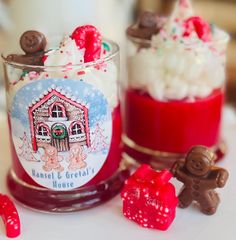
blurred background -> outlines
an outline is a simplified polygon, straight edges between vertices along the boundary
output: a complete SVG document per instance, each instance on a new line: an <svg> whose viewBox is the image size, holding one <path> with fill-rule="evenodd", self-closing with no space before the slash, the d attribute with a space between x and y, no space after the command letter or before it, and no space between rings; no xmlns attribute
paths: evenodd
<svg viewBox="0 0 236 240"><path fill-rule="evenodd" d="M47 36L54 35L59 35L72 32L76 26L89 23L94 24L98 27L105 37L111 38L119 43L121 47L123 58L125 54L125 30L129 24L131 24L139 13L145 10L149 10L167 15L172 9L175 0L82 0L42 0L38 1L34 0L0 0L0 52L9 51L14 52L19 50L18 41L19 37L25 30L34 29L41 31ZM236 106L236 16L236 0L192 0L197 14L214 23L229 32L231 36L231 40L228 52L227 74L228 78L227 83L227 102ZM0 108L3 108L4 97L2 71L0 71Z"/></svg>

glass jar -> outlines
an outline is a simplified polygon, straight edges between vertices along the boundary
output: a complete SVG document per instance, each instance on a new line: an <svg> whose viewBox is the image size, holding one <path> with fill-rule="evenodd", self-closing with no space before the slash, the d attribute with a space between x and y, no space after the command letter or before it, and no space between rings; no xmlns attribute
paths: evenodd
<svg viewBox="0 0 236 240"><path fill-rule="evenodd" d="M94 62L85 63L77 65L55 66L46 67L42 66L31 66L9 61L3 56L6 87L8 119L9 123L11 151L13 163L8 175L7 183L10 191L14 198L28 207L48 212L70 212L92 207L106 201L118 193L128 175L128 171L121 167L121 150L120 146L121 138L121 125L119 99L117 94L119 71L119 48L114 42L106 41L105 43L108 54L103 58Z"/></svg>
<svg viewBox="0 0 236 240"><path fill-rule="evenodd" d="M225 33L225 37L212 43L207 44L203 44L199 41L196 46L185 46L176 41L164 41L158 45L153 44L150 40L145 40L128 36L128 80L122 87L123 138L124 148L124 158L150 164L156 168L162 169L171 166L175 160L184 158L187 151L194 145L204 145L211 148L217 155L217 159L222 158L225 153L225 145L221 137L221 130L222 110L224 98L226 47L228 41L228 37Z"/></svg>

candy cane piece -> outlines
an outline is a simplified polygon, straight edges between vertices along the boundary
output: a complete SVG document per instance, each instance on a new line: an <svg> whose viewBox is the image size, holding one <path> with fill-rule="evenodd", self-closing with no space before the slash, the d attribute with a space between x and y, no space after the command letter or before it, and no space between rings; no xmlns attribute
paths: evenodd
<svg viewBox="0 0 236 240"><path fill-rule="evenodd" d="M6 195L4 195L0 194L0 214L2 218L6 229L6 233L7 237L12 238L18 237L20 234L20 221L18 213L16 208L14 204L10 198Z"/></svg>

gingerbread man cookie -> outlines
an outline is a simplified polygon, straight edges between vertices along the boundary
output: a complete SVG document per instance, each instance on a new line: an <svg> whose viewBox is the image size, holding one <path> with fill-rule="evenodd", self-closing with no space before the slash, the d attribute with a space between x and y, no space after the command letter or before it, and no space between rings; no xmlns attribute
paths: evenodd
<svg viewBox="0 0 236 240"><path fill-rule="evenodd" d="M70 150L70 155L68 160L67 160L70 164L69 163L68 169L72 171L76 171L76 170L85 168L87 165L87 164L84 160L86 159L87 155L83 153L83 149L82 148L79 144L76 144L72 146Z"/></svg>
<svg viewBox="0 0 236 240"><path fill-rule="evenodd" d="M178 161L173 165L172 170L173 175L180 181L184 184L184 185L178 197L179 199L179 208L186 208L193 202L197 202L199 205L201 210L204 214L211 215L215 213L220 202L220 199L218 195L214 190L216 188L223 188L227 181L228 177L228 173L225 169L214 166L215 154L206 147L202 146L194 146L188 153L185 161Z"/></svg>
<svg viewBox="0 0 236 240"><path fill-rule="evenodd" d="M65 169L61 166L60 161L64 160L63 159L63 157L58 155L57 149L53 146L47 146L43 149L45 149L45 152L43 156L42 154L41 160L46 163L42 166L42 167L44 171L49 172L53 170L58 171L56 172L61 172Z"/></svg>
<svg viewBox="0 0 236 240"><path fill-rule="evenodd" d="M46 41L46 39L44 35L37 31L31 30L23 33L20 39L20 45L22 49L25 53L24 55L16 54L11 54L7 56L7 60L23 64L32 65L39 65L39 66L43 65L43 60L42 60L45 53Z"/></svg>
<svg viewBox="0 0 236 240"><path fill-rule="evenodd" d="M153 35L157 34L164 25L165 21L166 23L166 18L161 17L154 13L153 13L146 11L147 12L143 12L139 17L138 22L127 29L127 32L128 36L138 38L150 40L151 39Z"/></svg>

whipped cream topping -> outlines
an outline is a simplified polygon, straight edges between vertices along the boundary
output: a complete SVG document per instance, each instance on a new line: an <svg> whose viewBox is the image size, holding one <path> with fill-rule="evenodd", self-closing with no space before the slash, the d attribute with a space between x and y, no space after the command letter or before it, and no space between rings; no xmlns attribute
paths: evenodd
<svg viewBox="0 0 236 240"><path fill-rule="evenodd" d="M65 36L58 49L55 49L51 50L46 54L45 59L44 66L56 66L73 65L80 64L84 63L84 57L85 49L79 49L76 44L75 41L68 36Z"/></svg>
<svg viewBox="0 0 236 240"><path fill-rule="evenodd" d="M196 32L192 31L188 37L183 37L185 29L183 23L185 19L193 15L192 7L189 0L178 1L172 16L160 33L152 37L150 48L132 49L132 54L129 58L129 83L130 87L147 91L154 99L161 100L180 100L184 99L193 100L199 98L207 97L215 89L222 87L225 80L225 51L229 38L226 33L212 26L211 41L204 41L200 39Z"/></svg>
<svg viewBox="0 0 236 240"><path fill-rule="evenodd" d="M176 3L173 13L170 19L170 21L174 20L175 19L179 19L183 20L188 18L194 15L194 11L191 2L191 0L178 0Z"/></svg>
<svg viewBox="0 0 236 240"><path fill-rule="evenodd" d="M116 66L114 62L113 61L109 61L99 65L95 67L89 67L85 69L80 69L82 68L77 69L73 67L68 66L68 68L64 71L53 71L43 72L36 78L38 79L53 78L65 78L69 79L74 80L78 79L83 81L94 86L97 89L101 91L106 98L110 107L112 109L118 105L118 95L117 97L118 92L117 83L118 71ZM28 76L24 77L28 79Z"/></svg>
<svg viewBox="0 0 236 240"><path fill-rule="evenodd" d="M110 107L112 109L118 105L118 91L117 86L118 70L115 62L111 59L107 61L101 62L96 65L89 67L83 68L84 59L84 55L85 49L79 49L76 44L75 41L68 36L66 36L57 49L53 49L47 52L45 59L44 65L49 68L42 72L38 73L34 72L30 72L24 75L22 79L24 83L22 85L20 80L15 87L15 92L23 85L28 81L45 79L52 78L64 78L74 80L81 80L92 85L97 89L101 91L106 98ZM109 55L109 50L102 49L102 53L101 58L104 58L108 53ZM61 68L50 68L50 66L64 66ZM105 43L106 48L112 47L107 43Z"/></svg>

